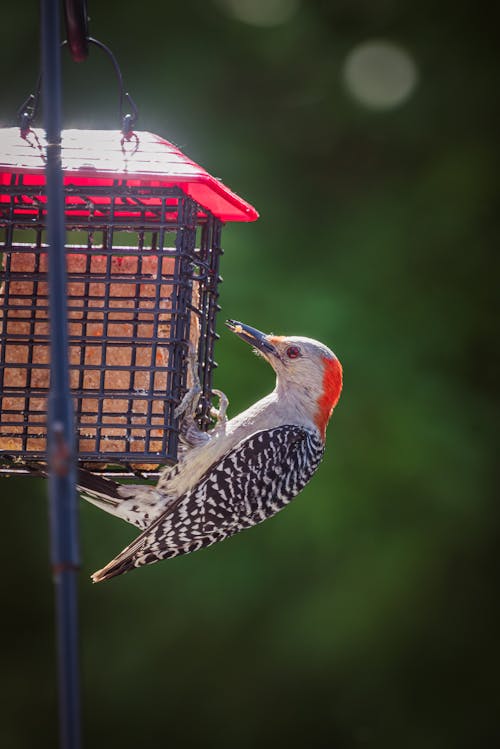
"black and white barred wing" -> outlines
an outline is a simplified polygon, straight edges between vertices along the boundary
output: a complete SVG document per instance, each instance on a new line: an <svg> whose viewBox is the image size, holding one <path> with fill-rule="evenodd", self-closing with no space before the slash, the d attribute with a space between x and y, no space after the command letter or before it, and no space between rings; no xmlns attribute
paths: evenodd
<svg viewBox="0 0 500 749"><path fill-rule="evenodd" d="M95 582L121 574L129 569L194 551L213 544L265 520L278 512L305 486L319 465L324 451L323 443L315 433L297 426L287 425L259 432L242 441L207 472L193 489L178 500L132 543L104 568L92 576Z"/></svg>

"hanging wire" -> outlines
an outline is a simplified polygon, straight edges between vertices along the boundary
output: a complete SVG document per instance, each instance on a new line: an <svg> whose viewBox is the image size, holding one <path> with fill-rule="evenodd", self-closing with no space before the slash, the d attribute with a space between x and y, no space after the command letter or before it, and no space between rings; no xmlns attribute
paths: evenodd
<svg viewBox="0 0 500 749"><path fill-rule="evenodd" d="M119 109L121 121L121 130L124 140L129 140L134 137L133 129L138 117L138 109L131 95L126 91L122 73L117 60L111 49L101 41L89 36L85 40L103 50L111 61L115 72L119 88ZM30 94L17 111L17 119L23 138L28 133L37 114L39 103L43 73L43 70L38 77L34 92ZM65 40L61 43L61 47L67 46L71 49L69 40Z"/></svg>

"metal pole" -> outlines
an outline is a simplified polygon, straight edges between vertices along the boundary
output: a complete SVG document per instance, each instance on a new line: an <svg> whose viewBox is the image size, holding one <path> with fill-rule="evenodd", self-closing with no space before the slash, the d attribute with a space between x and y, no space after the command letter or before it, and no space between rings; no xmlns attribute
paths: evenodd
<svg viewBox="0 0 500 749"><path fill-rule="evenodd" d="M77 749L81 746L78 646L77 595L77 575L79 564L78 524L74 446L73 407L69 386L65 243L64 200L61 160L61 106L60 27L59 0L41 0L41 36L43 83L44 123L47 139L47 159L46 166L49 304L51 355L51 384L48 408L48 447L51 555L55 587L58 651L58 662L61 748L66 749Z"/></svg>

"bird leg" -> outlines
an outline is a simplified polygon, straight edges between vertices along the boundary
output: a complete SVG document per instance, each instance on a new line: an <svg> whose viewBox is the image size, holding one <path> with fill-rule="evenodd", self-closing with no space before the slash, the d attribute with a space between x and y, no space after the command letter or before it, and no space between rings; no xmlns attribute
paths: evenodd
<svg viewBox="0 0 500 749"><path fill-rule="evenodd" d="M198 373L197 353L194 346L190 341L187 357L187 383L191 385L174 411L174 418L182 417L194 419L199 399L202 389Z"/></svg>

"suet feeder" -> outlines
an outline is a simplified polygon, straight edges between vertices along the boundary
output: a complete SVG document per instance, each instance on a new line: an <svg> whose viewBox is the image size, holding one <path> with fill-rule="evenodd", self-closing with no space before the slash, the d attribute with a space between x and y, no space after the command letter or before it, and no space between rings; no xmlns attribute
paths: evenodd
<svg viewBox="0 0 500 749"><path fill-rule="evenodd" d="M65 211L70 385L74 403L78 462L95 471L116 470L122 474L145 474L177 459L178 424L174 412L188 386L186 359L190 346L196 349L202 392L199 410L200 426L209 424L216 324L222 227L228 221L253 221L258 215L252 207L164 139L148 132L130 132L127 138L119 131L65 130L62 135L62 161ZM50 383L50 362L47 270L45 140L42 129L0 129L0 468L10 473L46 459L47 405Z"/></svg>

